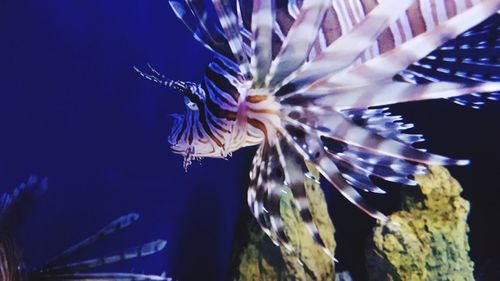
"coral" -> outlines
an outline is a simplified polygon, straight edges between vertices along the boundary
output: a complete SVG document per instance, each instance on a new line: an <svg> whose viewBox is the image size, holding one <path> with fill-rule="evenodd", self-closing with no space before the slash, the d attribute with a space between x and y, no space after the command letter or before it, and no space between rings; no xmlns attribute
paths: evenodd
<svg viewBox="0 0 500 281"><path fill-rule="evenodd" d="M457 181L453 179L445 168L439 167L429 167L429 174L415 177L420 186L420 190L416 189L403 191L402 210L391 215L389 219L393 222L385 224L381 223L374 228L373 236L367 248L367 267L370 280L394 280L417 281L425 280L458 281L473 280L473 263L468 255L469 247L467 234L469 230L466 220L469 210L469 202L460 197L462 189Z"/></svg>
<svg viewBox="0 0 500 281"><path fill-rule="evenodd" d="M238 264L232 280L245 281L260 281L291 280L300 281L323 280L334 280L335 271L333 262L312 239L304 224L294 203L291 192L287 192L281 199L281 211L286 228L286 232L295 250L294 252L289 252L283 247L276 247L272 242L260 229L254 219L248 224L249 239L238 258ZM310 201L312 214L326 245L333 251L335 247L335 242L333 236L334 228L329 216L323 192L317 182L311 182L306 185L307 196ZM319 179L319 174L314 168L309 167L314 175Z"/></svg>

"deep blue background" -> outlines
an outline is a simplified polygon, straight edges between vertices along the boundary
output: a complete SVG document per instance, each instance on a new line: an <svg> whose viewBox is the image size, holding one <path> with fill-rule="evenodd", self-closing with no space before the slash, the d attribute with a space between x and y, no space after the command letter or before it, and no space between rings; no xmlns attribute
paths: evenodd
<svg viewBox="0 0 500 281"><path fill-rule="evenodd" d="M187 173L183 170L181 157L171 153L166 140L170 127L169 113L183 112L182 98L167 90L142 79L133 71L132 66L144 66L149 62L167 76L178 79L199 81L211 55L197 43L172 13L166 0L141 1L137 0L50 0L44 1L0 0L0 193L9 190L32 174L49 177L49 191L20 225L16 234L28 264L34 266L125 213L138 211L143 219L108 243L101 243L88 252L89 257L160 238L168 239L167 249L161 254L110 268L126 271L157 273L164 272L180 280L224 280L229 262L235 223L241 212L247 212L245 198L248 169L253 147L240 151L227 161L210 159L192 165ZM481 265L498 256L497 232L490 230L500 219L500 208L497 202L500 194L498 179L500 155L498 128L500 117L498 104L491 104L479 112L458 106L446 101L432 101L398 106L396 111L405 115L407 121L417 123L417 131L425 134L428 140L424 146L434 152L473 160L472 166L450 169L465 188L464 196L473 204L470 218L472 257ZM337 230L339 266L357 272L361 271L364 240L373 221L349 204L336 193L327 192ZM388 210L398 204L393 195L375 199L375 204ZM389 188L390 193L397 194L397 189Z"/></svg>

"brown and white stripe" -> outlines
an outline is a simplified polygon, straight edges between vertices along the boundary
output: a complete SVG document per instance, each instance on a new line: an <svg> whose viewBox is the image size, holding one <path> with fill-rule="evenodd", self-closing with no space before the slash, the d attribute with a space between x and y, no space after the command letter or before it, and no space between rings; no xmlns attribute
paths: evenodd
<svg viewBox="0 0 500 281"><path fill-rule="evenodd" d="M464 12L441 24L432 30L419 35L386 53L368 61L363 64L348 71L334 75L325 83L318 83L313 87L331 87L334 85L356 84L361 85L376 81L390 79L397 74L413 63L424 57L429 53L443 44L464 32L469 28L479 23L497 11L500 7L500 3L496 0L485 0Z"/></svg>

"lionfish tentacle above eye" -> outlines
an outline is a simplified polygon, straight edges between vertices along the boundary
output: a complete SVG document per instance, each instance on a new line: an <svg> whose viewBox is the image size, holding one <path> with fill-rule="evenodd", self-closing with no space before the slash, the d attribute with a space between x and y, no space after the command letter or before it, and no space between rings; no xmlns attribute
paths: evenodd
<svg viewBox="0 0 500 281"><path fill-rule="evenodd" d="M305 191L305 163L311 163L345 197L374 218L387 221L385 216L368 205L356 189L377 193L385 193L372 181L372 177L406 185L416 185L411 175L426 173L426 165L465 165L468 161L451 159L414 148L412 144L423 140L422 135L402 133L412 124L403 124L400 117L391 115L384 109L371 107L430 99L449 98L463 104L474 104L484 98L497 99L494 93L500 91L497 57L498 29L496 24L464 32L500 10L499 0L467 1L417 0L307 0L299 1L253 0L211 0L219 25L211 23L203 0L170 0L171 6L198 40L215 53L215 59L209 65L201 84L169 80L153 70L151 74L140 73L146 78L171 87L182 93L186 102L186 114L177 116L169 138L174 152L184 156L186 166L193 159L204 157L226 157L243 146L260 145L252 165L247 200L252 213L265 233L282 245L290 244L283 229L279 205L283 191L290 189L307 227L319 245L325 247L311 218ZM462 68L474 66L471 74ZM456 40L451 48L447 46L449 40ZM431 53L437 47L439 55ZM483 49L487 44L489 53Z"/></svg>

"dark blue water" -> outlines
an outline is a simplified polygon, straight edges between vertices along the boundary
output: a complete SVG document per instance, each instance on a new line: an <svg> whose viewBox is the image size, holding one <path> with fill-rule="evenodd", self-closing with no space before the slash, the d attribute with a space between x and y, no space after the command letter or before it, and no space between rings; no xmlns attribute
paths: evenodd
<svg viewBox="0 0 500 281"><path fill-rule="evenodd" d="M199 82L211 55L197 43L174 16L165 0L86 1L50 0L45 1L1 0L0 6L0 193L7 191L33 174L49 177L49 190L18 225L16 236L29 266L35 266L119 216L129 212L141 213L141 220L129 229L89 250L86 257L110 253L117 249L160 238L168 240L167 249L160 254L109 268L129 272L165 273L180 280L226 280L236 220L246 210L245 195L252 148L239 151L227 161L210 159L192 165L187 173L182 169L182 158L171 153L166 140L170 127L169 113L183 112L184 108L182 98L167 90L142 79L132 70L133 65L144 66L149 62L168 77ZM470 217L472 258L481 264L498 256L499 245L492 227L500 218L498 173L500 154L498 130L500 105L492 104L479 111L464 108L444 100L399 106L396 111L406 114L406 120L417 124L417 131L425 134L428 140L425 146L434 152L473 160L471 166L450 169L465 188L464 196L471 201L472 211ZM361 275L364 241L373 221L349 204L335 192L327 192L337 230L339 266ZM394 207L398 204L391 196L376 199L377 205Z"/></svg>

